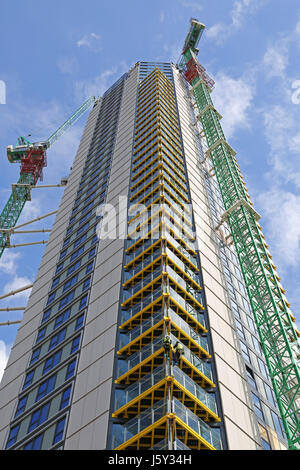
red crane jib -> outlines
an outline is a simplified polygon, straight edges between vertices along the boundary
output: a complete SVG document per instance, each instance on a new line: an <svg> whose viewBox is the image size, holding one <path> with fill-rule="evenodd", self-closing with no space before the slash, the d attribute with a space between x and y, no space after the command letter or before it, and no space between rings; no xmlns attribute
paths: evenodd
<svg viewBox="0 0 300 470"><path fill-rule="evenodd" d="M210 77L209 77L205 71L205 69L198 61L193 58L192 58L186 63L187 69L184 75L185 79L191 84L196 77L198 77L202 78L207 85L212 89L215 83Z"/></svg>
<svg viewBox="0 0 300 470"><path fill-rule="evenodd" d="M21 159L21 167L20 174L29 173L34 176L34 183L35 185L40 178L41 182L43 178L42 169L47 165L46 156L46 150L42 148L32 148L28 149L27 156Z"/></svg>

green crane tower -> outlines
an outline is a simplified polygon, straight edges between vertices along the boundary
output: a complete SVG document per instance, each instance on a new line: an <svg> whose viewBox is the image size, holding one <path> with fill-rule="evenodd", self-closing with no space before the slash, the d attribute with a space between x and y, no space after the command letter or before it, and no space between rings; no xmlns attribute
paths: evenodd
<svg viewBox="0 0 300 470"><path fill-rule="evenodd" d="M16 146L7 146L7 159L12 163L21 163L20 177L17 183L14 187L8 200L0 215L0 259L7 245L7 230L13 228L20 216L26 202L30 197L30 187L35 186L38 180L42 178L42 171L46 164L46 150L62 135L74 124L91 105L95 103L96 99L93 95L79 107L72 116L65 121L46 141L36 143L32 143L24 137L19 137Z"/></svg>
<svg viewBox="0 0 300 470"><path fill-rule="evenodd" d="M295 326L295 319L290 310L290 305L284 295L284 291L258 221L260 217L254 209L237 162L236 153L226 141L220 122L221 116L214 107L211 97L211 93L214 83L207 75L204 68L197 60L198 51L197 46L205 28L203 24L192 18L190 30L186 38L181 59L178 65L191 87L199 112L198 119L201 123L204 132L208 147L206 158L210 158L217 178L225 209L220 225L224 222L228 223L239 260L268 368L276 396L290 449L300 449L300 373L299 364L300 354L299 333Z"/></svg>

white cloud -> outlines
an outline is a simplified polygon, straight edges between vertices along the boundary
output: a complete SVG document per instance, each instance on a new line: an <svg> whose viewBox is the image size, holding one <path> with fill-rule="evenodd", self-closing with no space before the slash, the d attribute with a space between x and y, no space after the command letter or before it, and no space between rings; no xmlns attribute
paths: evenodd
<svg viewBox="0 0 300 470"><path fill-rule="evenodd" d="M282 184L291 182L300 188L300 171L299 167L300 153L300 137L298 125L297 112L292 105L275 105L263 110L265 136L271 150L269 158L271 165L269 176L272 183L282 187Z"/></svg>
<svg viewBox="0 0 300 470"><path fill-rule="evenodd" d="M182 6L188 8L191 10L195 10L195 11L199 12L203 10L203 6L199 2L184 0L180 0L181 7Z"/></svg>
<svg viewBox="0 0 300 470"><path fill-rule="evenodd" d="M218 23L207 29L206 33L206 37L210 39L214 39L219 43L223 42L222 41L222 37L221 36L225 28L226 27L222 24Z"/></svg>
<svg viewBox="0 0 300 470"><path fill-rule="evenodd" d="M77 72L79 67L77 59L74 57L60 57L57 61L57 66L61 73L71 75Z"/></svg>
<svg viewBox="0 0 300 470"><path fill-rule="evenodd" d="M0 271L4 272L5 274L9 274L11 275L15 273L17 269L17 261L20 257L20 253L11 251L12 250L6 249L0 259Z"/></svg>
<svg viewBox="0 0 300 470"><path fill-rule="evenodd" d="M288 81L294 82L287 77L286 70L289 64L290 55L291 49L291 45L295 46L296 45L300 46L299 40L300 32L300 20L293 29L280 35L278 39L274 41L274 39L267 49L263 59L264 71L267 78L279 77L285 80L285 86Z"/></svg>
<svg viewBox="0 0 300 470"><path fill-rule="evenodd" d="M113 69L108 69L104 71L98 76L93 78L94 79L80 80L76 81L75 86L75 92L78 99L82 100L86 99L91 96L101 96L106 90L109 86L111 79L116 73L116 68L111 68Z"/></svg>
<svg viewBox="0 0 300 470"><path fill-rule="evenodd" d="M159 17L159 19L160 23L164 23L165 19L165 12L163 11L161 11Z"/></svg>
<svg viewBox="0 0 300 470"><path fill-rule="evenodd" d="M232 26L233 28L238 29L242 26L244 19L245 15L249 12L249 8L253 8L253 6L257 6L260 2L255 1L251 0L240 0L235 2L233 8L231 12Z"/></svg>
<svg viewBox="0 0 300 470"><path fill-rule="evenodd" d="M32 282L28 277L15 275L12 280L6 283L3 289L2 295L6 294L12 291L17 290L28 285L32 284ZM12 296L11 299L16 300L22 299L23 302L27 301L29 297L31 290L32 289L28 289L24 291L23 291ZM10 299L8 296L7 300Z"/></svg>
<svg viewBox="0 0 300 470"><path fill-rule="evenodd" d="M119 64L109 69L104 70L101 74L93 78L84 80L79 80L75 82L75 93L78 101L82 101L92 96L100 96L124 73L130 68L125 62L120 62Z"/></svg>
<svg viewBox="0 0 300 470"><path fill-rule="evenodd" d="M233 34L243 26L246 19L252 14L263 7L269 0L236 0L234 3L230 13L231 22L226 23L218 23L207 29L206 36L210 39L215 40L217 44L223 43L229 36Z"/></svg>
<svg viewBox="0 0 300 470"><path fill-rule="evenodd" d="M223 73L219 73L215 78L216 83L213 95L214 103L217 109L223 117L221 123L227 138L232 137L238 129L249 127L250 123L249 122L248 112L251 106L255 91L254 86L243 79L244 78L235 79Z"/></svg>
<svg viewBox="0 0 300 470"><path fill-rule="evenodd" d="M9 356L10 348L10 347L6 345L4 341L0 340L0 381L1 381L7 362Z"/></svg>
<svg viewBox="0 0 300 470"><path fill-rule="evenodd" d="M77 47L85 47L89 49L94 52L100 52L102 49L102 40L101 36L96 34L97 33L88 33L90 34L85 34L81 39L77 41Z"/></svg>
<svg viewBox="0 0 300 470"><path fill-rule="evenodd" d="M299 266L300 256L300 196L288 191L282 190L275 186L274 188L266 192L260 194L257 198L259 204L262 212L266 218L266 224L269 234L268 238L271 245L275 257L281 267L286 268L289 266L295 267Z"/></svg>
<svg viewBox="0 0 300 470"><path fill-rule="evenodd" d="M69 118L76 109L77 105L68 110L58 101L53 100L51 103L41 103L38 107L33 105L29 106L25 104L19 105L15 112L18 117L14 127L19 127L24 126L24 118L30 123L30 131L32 135L32 141L46 140ZM67 130L47 151L47 166L43 169L44 179L50 184L56 184L60 182L60 178L68 173L78 146L84 121L84 115L78 122ZM51 200L49 197L51 192L58 191L54 189L40 190L33 189L32 192L33 203L26 203L24 210L24 215L28 214L28 219L32 216L39 216L41 213L45 213L45 204L43 208L38 201L40 194L44 194L48 195L47 201ZM22 220L25 218L22 213ZM80 104L83 100L79 100ZM89 114L86 113L85 118Z"/></svg>
<svg viewBox="0 0 300 470"><path fill-rule="evenodd" d="M291 151L291 152L298 153L300 154L300 133L298 133L290 138L288 144Z"/></svg>
<svg viewBox="0 0 300 470"><path fill-rule="evenodd" d="M58 141L54 143L47 153L48 165L44 171L48 181L54 184L59 184L62 176L68 176L68 175L79 145L83 130L88 114L86 111L86 114L79 119L78 123L67 130L67 131L64 135L60 137ZM35 191L43 191L45 195L51 196L52 192L61 194L61 190L54 189L39 189ZM52 206L54 211L55 207ZM34 193L36 199L36 193Z"/></svg>
<svg viewBox="0 0 300 470"><path fill-rule="evenodd" d="M272 77L280 77L284 78L286 68L288 64L288 53L286 45L282 43L274 46L270 46L267 50L264 56L263 61L266 71L267 77L271 78Z"/></svg>
<svg viewBox="0 0 300 470"><path fill-rule="evenodd" d="M168 57L168 61L175 63L178 61L181 55L182 51L182 41L179 41L172 44L164 44L163 47L164 52L166 53L165 56Z"/></svg>
<svg viewBox="0 0 300 470"><path fill-rule="evenodd" d="M285 108L281 105L273 105L263 111L264 122L265 128L265 134L268 142L273 152L281 151L285 148L286 144L286 140L285 136L287 130L291 128L293 124L292 118Z"/></svg>
<svg viewBox="0 0 300 470"><path fill-rule="evenodd" d="M274 95L273 104L262 108L259 111L263 118L264 131L265 137L270 149L268 157L269 169L265 179L266 189L257 195L258 209L263 215L262 223L266 228L267 238L274 261L279 268L279 274L283 273L284 281L283 285L289 286L287 295L292 302L292 307L299 307L299 302L296 293L299 288L299 282L300 244L300 168L299 164L300 158L299 107L293 101L293 89L294 77L290 77L288 66L293 59L292 48L299 39L300 23L297 23L296 27L287 33L281 33L278 39L268 46L263 58L261 70L272 86L269 95ZM276 79L274 87L272 79Z"/></svg>
<svg viewBox="0 0 300 470"><path fill-rule="evenodd" d="M41 208L41 203L39 199L35 196L38 196L38 190L33 189L32 191L31 189L31 195L32 199L31 201L27 201L22 211L22 213L17 223L17 225L22 224L26 222L36 218L42 215ZM24 227L24 230L31 230L29 226L28 227Z"/></svg>

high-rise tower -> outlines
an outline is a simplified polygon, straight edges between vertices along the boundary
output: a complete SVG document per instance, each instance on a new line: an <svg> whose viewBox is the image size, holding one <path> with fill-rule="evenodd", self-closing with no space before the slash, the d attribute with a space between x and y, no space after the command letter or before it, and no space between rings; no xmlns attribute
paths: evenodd
<svg viewBox="0 0 300 470"><path fill-rule="evenodd" d="M207 143L196 119L194 98L188 84L177 67L169 63L139 62L111 87L95 105L90 114L26 310L1 383L0 396L0 441L2 449L281 449L288 448L285 433L244 282L237 254L226 229L215 231L225 210L210 158L206 156Z"/></svg>

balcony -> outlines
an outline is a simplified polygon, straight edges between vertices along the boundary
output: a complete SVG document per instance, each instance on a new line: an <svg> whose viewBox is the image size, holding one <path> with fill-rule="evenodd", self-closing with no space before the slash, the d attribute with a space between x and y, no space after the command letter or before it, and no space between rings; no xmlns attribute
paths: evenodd
<svg viewBox="0 0 300 470"><path fill-rule="evenodd" d="M188 447L196 449L217 450L221 449L220 429L212 428L175 398L171 400L162 399L151 408L146 410L136 417L130 420L125 425L113 424L113 448L117 450L131 449L135 449L139 450L152 447L168 437L169 421L176 430L177 437Z"/></svg>
<svg viewBox="0 0 300 470"><path fill-rule="evenodd" d="M150 372L154 372L155 368L162 365L164 360L164 356L163 341L164 335L162 335L153 339L153 342L146 345L140 350L125 359L120 357L118 361L117 375L116 384L130 384L135 382ZM180 367L186 374L190 376L192 380L198 384L203 388L215 388L215 384L213 382L211 363L207 362L192 352L188 347L183 344L184 350L184 354L182 357ZM170 334L172 344L175 345L177 338L172 334Z"/></svg>
<svg viewBox="0 0 300 470"><path fill-rule="evenodd" d="M195 382L184 372L178 366L168 366L168 364L163 364L155 369L152 373L147 374L138 381L133 383L124 389L117 389L115 396L115 411L112 416L115 418L129 419L141 412L143 410L153 406L163 395L166 399L169 392L183 404L192 411L207 422L219 422L220 420L217 414L217 408L214 394L209 393Z"/></svg>

